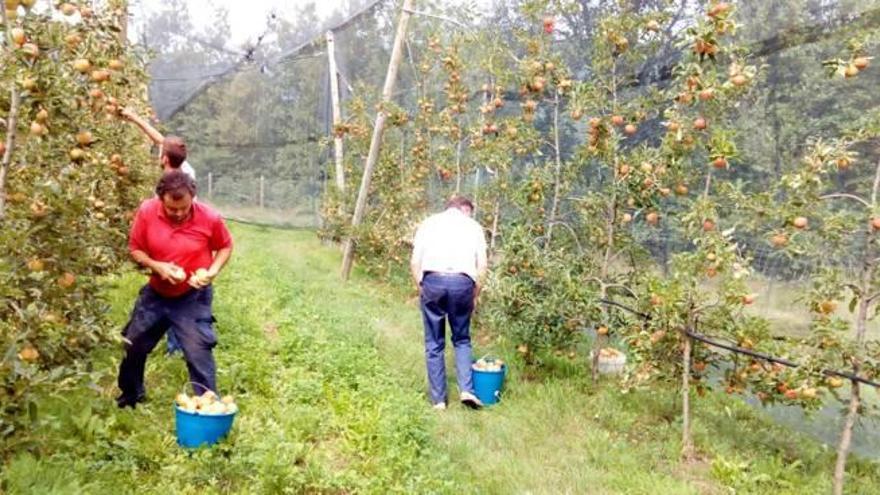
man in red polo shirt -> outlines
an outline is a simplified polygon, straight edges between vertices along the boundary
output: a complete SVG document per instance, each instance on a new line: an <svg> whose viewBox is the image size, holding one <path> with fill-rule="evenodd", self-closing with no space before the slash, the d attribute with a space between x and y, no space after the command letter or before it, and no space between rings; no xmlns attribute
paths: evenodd
<svg viewBox="0 0 880 495"><path fill-rule="evenodd" d="M126 341L126 353L119 370L118 385L123 393L116 399L119 407L132 407L145 399L144 372L147 356L170 328L182 347L190 378L199 393L209 390L216 391L216 368L212 351L217 342L213 327L212 298L212 282L232 254L232 238L220 215L205 204L193 201L196 191L195 181L185 174L176 170L164 174L156 188L156 197L144 201L139 208L130 232L129 250L133 260L153 271L149 283L142 288L123 334Z"/></svg>

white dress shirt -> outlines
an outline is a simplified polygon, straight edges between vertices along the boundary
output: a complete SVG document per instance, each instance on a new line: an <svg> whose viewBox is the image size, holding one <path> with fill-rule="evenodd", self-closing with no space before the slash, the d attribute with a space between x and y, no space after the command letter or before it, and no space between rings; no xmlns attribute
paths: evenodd
<svg viewBox="0 0 880 495"><path fill-rule="evenodd" d="M478 265L485 264L487 248L484 232L481 225L457 208L449 208L443 212L430 216L420 224L415 235L412 262L419 262L422 272L464 273L476 281L478 276Z"/></svg>

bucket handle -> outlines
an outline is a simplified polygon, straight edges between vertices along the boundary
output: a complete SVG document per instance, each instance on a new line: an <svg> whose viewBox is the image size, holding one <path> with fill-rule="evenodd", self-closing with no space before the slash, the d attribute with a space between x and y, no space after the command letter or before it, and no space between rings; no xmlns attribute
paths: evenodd
<svg viewBox="0 0 880 495"><path fill-rule="evenodd" d="M207 391L211 391L213 392L210 388L200 383L191 381L187 381L189 382L185 382L182 389L182 393L186 393L186 389L188 385L198 386L202 388L203 390L202 394L203 393ZM194 386L193 389L194 394L196 390Z"/></svg>
<svg viewBox="0 0 880 495"><path fill-rule="evenodd" d="M498 359L494 357L489 357L492 355L490 354L485 354L476 361L483 360L484 360L487 362L494 362L498 360Z"/></svg>

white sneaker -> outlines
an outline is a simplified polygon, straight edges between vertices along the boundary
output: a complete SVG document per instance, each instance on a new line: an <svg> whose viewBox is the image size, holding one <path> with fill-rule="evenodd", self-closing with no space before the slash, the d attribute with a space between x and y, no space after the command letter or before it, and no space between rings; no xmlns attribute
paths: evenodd
<svg viewBox="0 0 880 495"><path fill-rule="evenodd" d="M441 402L433 405L432 408L439 411L446 410L447 406L445 402Z"/></svg>
<svg viewBox="0 0 880 495"><path fill-rule="evenodd" d="M479 409L483 407L483 403L472 393L464 391L460 393L460 399L461 403L468 407L472 409Z"/></svg>

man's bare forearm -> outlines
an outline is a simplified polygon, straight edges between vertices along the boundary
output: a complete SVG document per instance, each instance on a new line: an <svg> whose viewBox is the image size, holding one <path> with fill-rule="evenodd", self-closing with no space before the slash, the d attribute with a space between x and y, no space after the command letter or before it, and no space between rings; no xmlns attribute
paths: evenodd
<svg viewBox="0 0 880 495"><path fill-rule="evenodd" d="M133 250L130 254L132 259L139 265L147 268L151 270L155 271L155 261L148 255L144 251L138 250Z"/></svg>
<svg viewBox="0 0 880 495"><path fill-rule="evenodd" d="M160 132L142 117L127 109L123 112L123 116L142 130L155 144L160 145L164 142L164 135Z"/></svg>
<svg viewBox="0 0 880 495"><path fill-rule="evenodd" d="M224 248L216 252L214 259L211 266L209 270L216 275L221 271L231 257L232 247Z"/></svg>

